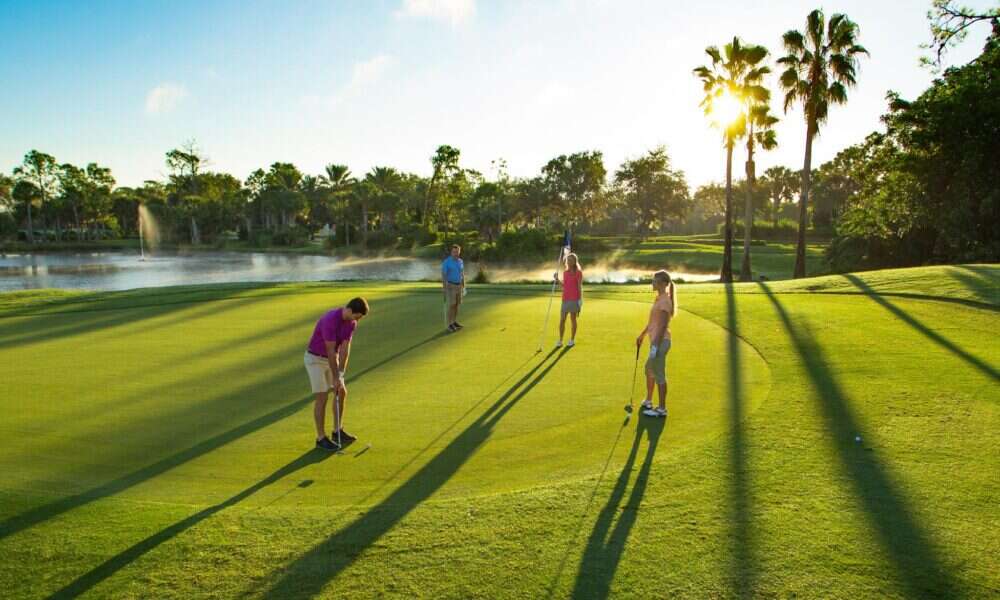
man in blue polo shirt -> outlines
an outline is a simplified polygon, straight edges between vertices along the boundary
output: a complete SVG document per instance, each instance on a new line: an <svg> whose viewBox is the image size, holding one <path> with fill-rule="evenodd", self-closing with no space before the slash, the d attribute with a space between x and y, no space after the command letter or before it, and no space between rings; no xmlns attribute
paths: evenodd
<svg viewBox="0 0 1000 600"><path fill-rule="evenodd" d="M442 262L442 281L447 311L448 331L454 332L463 327L457 320L458 313L465 287L464 264L460 257L461 247L456 244L451 246L449 256Z"/></svg>

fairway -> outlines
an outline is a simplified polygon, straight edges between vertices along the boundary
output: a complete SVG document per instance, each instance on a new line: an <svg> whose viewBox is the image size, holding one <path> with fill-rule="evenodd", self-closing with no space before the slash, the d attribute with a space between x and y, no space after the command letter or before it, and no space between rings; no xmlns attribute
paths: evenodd
<svg viewBox="0 0 1000 600"><path fill-rule="evenodd" d="M669 361L669 419L625 418L637 334L644 324L652 293L640 286L595 286L586 292L578 347L554 350L555 320L536 351L548 298L544 286L474 286L466 298L460 333L444 334L440 288L423 284L300 284L190 287L103 294L24 293L0 295L0 587L7 597L370 597L663 597L667 596L988 597L1000 593L997 433L1000 429L1000 360L997 343L1000 267L974 266L892 271L772 284L682 286ZM348 429L360 439L338 456L312 451L311 402L301 355L318 315L356 295L368 297L373 312L358 327L348 372Z"/></svg>

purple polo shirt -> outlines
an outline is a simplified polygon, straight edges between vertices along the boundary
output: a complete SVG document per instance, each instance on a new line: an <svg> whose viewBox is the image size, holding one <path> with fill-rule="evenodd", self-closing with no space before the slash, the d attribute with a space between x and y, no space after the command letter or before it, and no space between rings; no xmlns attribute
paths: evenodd
<svg viewBox="0 0 1000 600"><path fill-rule="evenodd" d="M334 342L337 347L342 343L350 340L357 325L356 321L343 319L343 307L326 312L317 322L308 347L309 352L317 356L327 357L325 342Z"/></svg>

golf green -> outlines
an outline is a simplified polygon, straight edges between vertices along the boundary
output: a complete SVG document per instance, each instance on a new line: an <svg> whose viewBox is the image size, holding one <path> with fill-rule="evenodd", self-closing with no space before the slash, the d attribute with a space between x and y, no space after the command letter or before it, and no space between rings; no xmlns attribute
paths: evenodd
<svg viewBox="0 0 1000 600"><path fill-rule="evenodd" d="M549 297L541 286L477 286L462 307L463 332L444 334L440 290L425 284L325 284L213 286L101 294L17 293L0 296L0 583L9 597L442 597L889 596L989 596L1000 592L997 561L1000 405L997 344L1000 267L968 266L879 272L773 284L682 286L669 363L671 416L665 421L626 415L635 358L633 340L645 321L651 294L644 286L596 286L586 292L577 347L555 350L555 318L536 351ZM312 450L311 398L301 356L317 316L357 294L369 298L373 313L358 326L349 369L347 427L359 440L337 456Z"/></svg>

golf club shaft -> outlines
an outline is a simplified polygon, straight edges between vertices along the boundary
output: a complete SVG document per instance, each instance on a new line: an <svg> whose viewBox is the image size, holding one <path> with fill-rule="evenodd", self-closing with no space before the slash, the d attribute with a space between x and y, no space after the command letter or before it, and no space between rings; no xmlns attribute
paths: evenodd
<svg viewBox="0 0 1000 600"><path fill-rule="evenodd" d="M634 389L637 376L638 365L639 359L640 348L637 344L636 350L636 354L634 364L632 382L629 397L629 401L630 413L634 405Z"/></svg>
<svg viewBox="0 0 1000 600"><path fill-rule="evenodd" d="M551 292L545 318L539 339L538 348L540 351L542 348L542 344L550 315L552 303L556 288L556 280L553 279ZM565 246L561 248L556 265L556 272L560 268L566 247Z"/></svg>
<svg viewBox="0 0 1000 600"><path fill-rule="evenodd" d="M342 425L339 407L340 401L340 395L339 391L335 390L334 399L334 406L336 418L335 419L335 426L337 430L337 443L338 447L342 447L341 440L341 433Z"/></svg>

